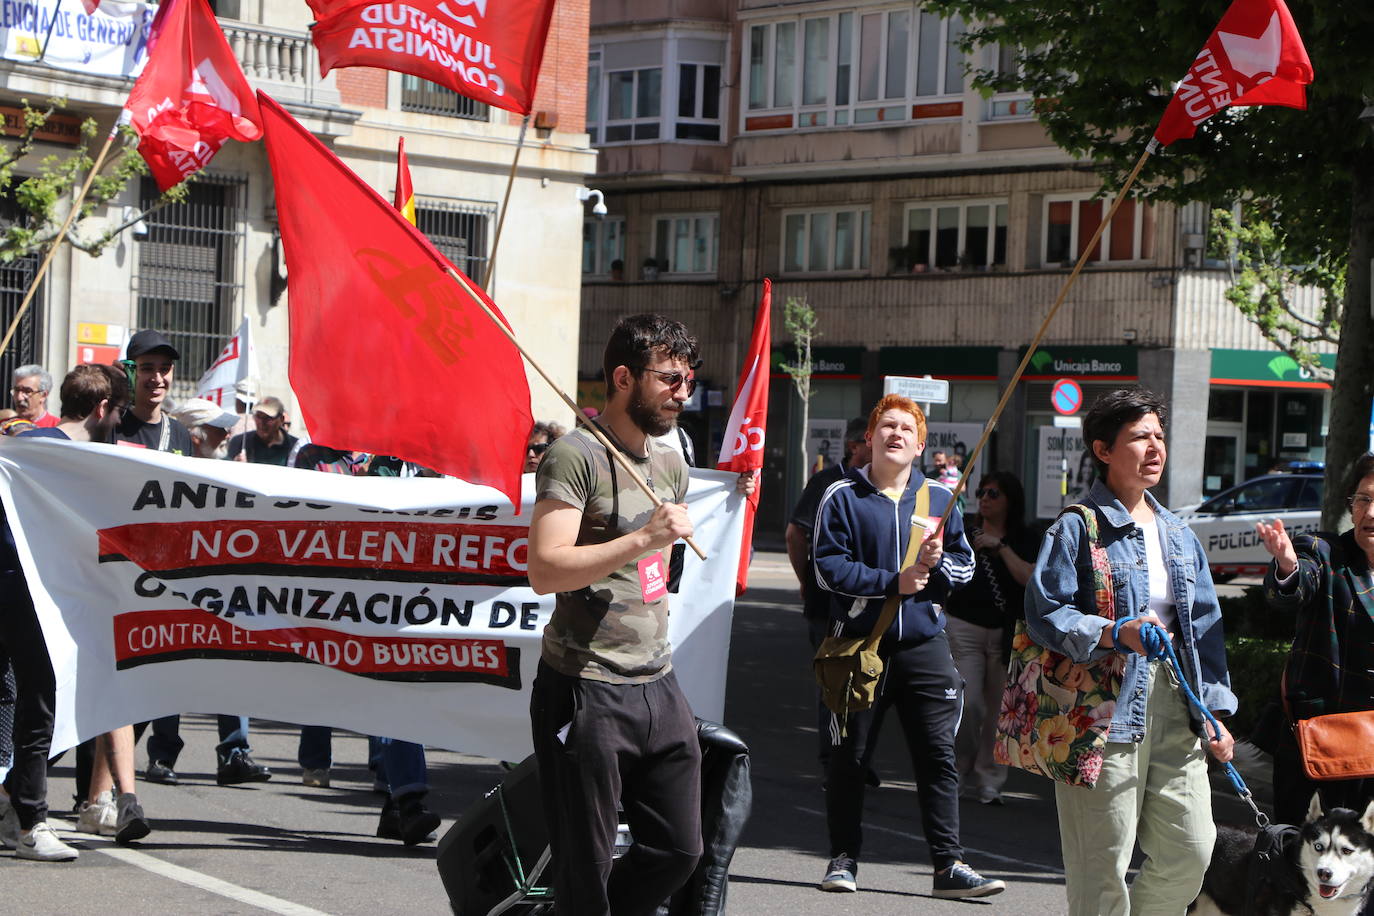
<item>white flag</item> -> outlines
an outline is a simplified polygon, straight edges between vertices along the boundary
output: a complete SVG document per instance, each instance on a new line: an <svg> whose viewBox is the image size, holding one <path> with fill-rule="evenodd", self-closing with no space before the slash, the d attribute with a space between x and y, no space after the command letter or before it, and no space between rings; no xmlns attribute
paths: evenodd
<svg viewBox="0 0 1374 916"><path fill-rule="evenodd" d="M218 355L199 381L196 397L207 399L221 406L227 403L232 406L238 383L250 379L252 372L252 351L249 329L249 318L245 316L235 336Z"/></svg>

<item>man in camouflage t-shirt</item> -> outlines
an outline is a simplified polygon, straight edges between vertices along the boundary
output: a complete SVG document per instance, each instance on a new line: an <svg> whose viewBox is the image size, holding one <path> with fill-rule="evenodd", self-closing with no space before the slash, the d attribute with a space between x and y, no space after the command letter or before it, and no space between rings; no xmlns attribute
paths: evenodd
<svg viewBox="0 0 1374 916"><path fill-rule="evenodd" d="M693 714L673 675L668 637L667 556L673 542L693 532L684 504L688 471L681 454L651 439L672 430L695 385L696 342L680 323L651 314L624 318L612 333L604 358L608 403L598 422L612 444L610 449L582 428L559 439L549 449L536 475L536 502L530 528L529 579L536 592L557 592L554 614L544 633L542 655L531 698L532 730L553 854L553 882L557 912L582 916L650 914L690 876L701 853L699 746ZM620 803L635 843L622 858L612 860ZM659 498L651 501L611 455L616 447Z"/></svg>

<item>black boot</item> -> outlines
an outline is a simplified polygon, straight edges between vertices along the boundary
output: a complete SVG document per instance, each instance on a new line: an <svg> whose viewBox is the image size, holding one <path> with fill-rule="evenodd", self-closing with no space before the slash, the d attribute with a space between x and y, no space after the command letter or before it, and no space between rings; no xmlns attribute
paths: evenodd
<svg viewBox="0 0 1374 916"><path fill-rule="evenodd" d="M425 792L414 792L400 797L397 801L399 813L400 838L405 845L411 846L424 842L432 841L436 838L433 832L440 826L441 818L424 805Z"/></svg>

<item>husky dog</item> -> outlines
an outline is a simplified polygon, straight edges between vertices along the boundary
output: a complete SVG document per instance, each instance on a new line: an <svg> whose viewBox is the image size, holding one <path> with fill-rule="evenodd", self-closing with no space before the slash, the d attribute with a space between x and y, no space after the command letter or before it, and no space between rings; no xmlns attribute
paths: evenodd
<svg viewBox="0 0 1374 916"><path fill-rule="evenodd" d="M1204 878L1202 892L1187 912L1196 916L1299 916L1357 916L1374 888L1374 800L1361 813L1342 807L1323 812L1318 795L1314 795L1304 824L1297 828L1285 828L1284 843L1265 861L1258 860L1256 847L1257 830L1219 826L1211 863Z"/></svg>

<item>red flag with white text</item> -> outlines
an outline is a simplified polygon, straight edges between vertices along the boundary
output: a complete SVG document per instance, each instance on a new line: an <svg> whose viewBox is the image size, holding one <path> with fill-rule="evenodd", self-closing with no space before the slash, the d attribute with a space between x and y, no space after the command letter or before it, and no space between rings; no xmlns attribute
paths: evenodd
<svg viewBox="0 0 1374 916"><path fill-rule="evenodd" d="M444 270L452 265L404 216L356 175L269 96L259 94L288 274L290 337L289 378L313 441L335 448L395 456L505 493L519 510L525 439L533 423L528 385L521 356L515 345ZM496 305L469 281L491 310L505 323Z"/></svg>
<svg viewBox="0 0 1374 916"><path fill-rule="evenodd" d="M166 191L208 163L228 139L250 142L261 137L258 103L206 0L173 0L162 20L160 36L127 100L124 113L140 137L139 152L147 162L160 189Z"/></svg>
<svg viewBox="0 0 1374 916"><path fill-rule="evenodd" d="M1199 54L1174 95L1153 137L1162 146L1194 135L1199 124L1230 106L1274 105L1306 109L1305 87L1314 79L1311 63L1290 13L1282 0L1234 0Z"/></svg>
<svg viewBox="0 0 1374 916"><path fill-rule="evenodd" d="M531 110L555 0L410 0L405 4L376 2L372 0L306 0L317 18L309 33L320 58L321 76L338 67L366 66L412 74L489 105L528 115Z"/></svg>
<svg viewBox="0 0 1374 916"><path fill-rule="evenodd" d="M771 281L765 278L749 349L743 364L735 398L726 428L717 466L718 470L754 473L756 487L747 499L746 512L737 580L737 593L742 593L747 584L753 529L759 498L759 472L763 464L768 402L771 348Z"/></svg>

